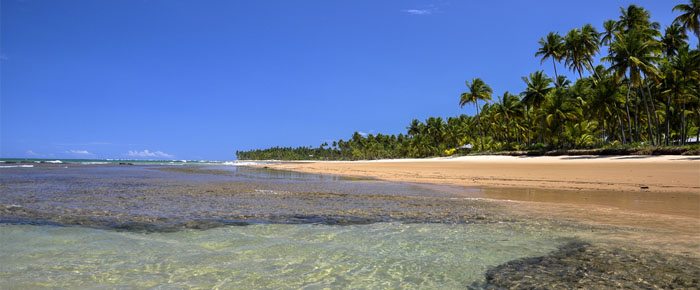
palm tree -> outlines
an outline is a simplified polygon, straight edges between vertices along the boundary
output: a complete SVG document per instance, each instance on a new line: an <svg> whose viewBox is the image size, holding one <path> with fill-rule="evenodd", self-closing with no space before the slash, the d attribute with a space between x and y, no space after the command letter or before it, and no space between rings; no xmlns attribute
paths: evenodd
<svg viewBox="0 0 700 290"><path fill-rule="evenodd" d="M554 81L554 87L558 89L567 88L570 86L571 82L567 77L562 75L563 76L558 76Z"/></svg>
<svg viewBox="0 0 700 290"><path fill-rule="evenodd" d="M491 100L491 98L493 91L482 79L478 78L474 78L471 82L467 81L466 84L468 91L460 95L460 99L459 103L460 107L464 107L466 105L470 103L474 103L477 113L476 115L477 119L477 126L479 127L481 140L483 138L483 134L482 127L479 120L479 108L478 101L481 100L487 101ZM483 141L482 143L482 149L483 147Z"/></svg>
<svg viewBox="0 0 700 290"><path fill-rule="evenodd" d="M572 29L566 34L564 38L565 56L565 64L569 69L578 73L580 78L583 78L582 73L584 64L582 46L581 47L582 37L580 29Z"/></svg>
<svg viewBox="0 0 700 290"><path fill-rule="evenodd" d="M658 77L659 74L654 64L658 62L658 52L660 49L659 43L652 38L640 31L633 30L625 34L618 33L616 39L610 46L610 54L602 59L611 63L609 70L614 73L618 80L622 78L626 75L629 79L629 86L639 90L644 102L648 117L649 134L653 141L653 134L651 131L651 113L646 99L644 99L644 92L643 88L645 76ZM629 104L629 95L627 101Z"/></svg>
<svg viewBox="0 0 700 290"><path fill-rule="evenodd" d="M593 57L598 53L599 47L599 34L592 25L588 24L579 29L572 29L564 36L565 63L569 68L571 70L578 72L579 78L583 78L582 71L585 69L592 71L593 67Z"/></svg>
<svg viewBox="0 0 700 290"><path fill-rule="evenodd" d="M600 43L604 45L609 45L612 41L614 38L614 33L617 32L618 23L614 20L608 20L603 23L604 32L601 33L600 38L601 42Z"/></svg>
<svg viewBox="0 0 700 290"><path fill-rule="evenodd" d="M515 129L516 133L516 139L518 139L519 131L520 129L515 119L518 114L520 110L521 105L519 97L510 93L507 90L500 98L499 96L500 102L494 105L494 111L496 119L502 119L503 123L502 130L505 134L505 142L511 142L510 134L512 130L510 129Z"/></svg>
<svg viewBox="0 0 700 290"><path fill-rule="evenodd" d="M535 111L538 111L545 100L547 95L554 89L550 86L553 80L545 75L543 71L539 71L532 73L527 77L522 78L527 87L521 94L523 97L522 102L530 107ZM544 119L541 119L540 133L539 137L541 144L543 141Z"/></svg>
<svg viewBox="0 0 700 290"><path fill-rule="evenodd" d="M554 70L555 76L559 76L558 75L556 67L556 62L560 61L564 56L564 42L562 37L558 33L554 32L551 32L547 34L546 38L541 38L538 43L539 43L540 47L534 55L541 57L541 64L549 58L552 59Z"/></svg>
<svg viewBox="0 0 700 290"><path fill-rule="evenodd" d="M673 9L673 11L680 11L682 14L675 18L674 23L680 24L687 30L693 31L693 32L700 41L700 0L690 0L688 4L682 4L676 5Z"/></svg>
<svg viewBox="0 0 700 290"><path fill-rule="evenodd" d="M552 134L556 135L557 144L561 144L563 128L563 126L567 121L575 119L580 113L580 107L575 105L575 104L567 92L561 91L555 91L551 94L548 94L543 105L543 117L551 130Z"/></svg>
<svg viewBox="0 0 700 290"><path fill-rule="evenodd" d="M585 24L581 29L582 38L581 41L582 42L584 58L586 62L587 69L595 75L593 64L593 60L594 56L598 54L599 50L600 41L599 37L600 35L594 27L590 24Z"/></svg>
<svg viewBox="0 0 700 290"><path fill-rule="evenodd" d="M687 40L688 38L684 30L681 26L675 23L666 28L664 35L661 40L663 47L665 55L669 58L677 54L679 49L687 44Z"/></svg>
<svg viewBox="0 0 700 290"><path fill-rule="evenodd" d="M630 5L626 9L621 7L621 14L618 23L618 30L624 33L627 33L631 31L638 31L649 37L659 36L660 23L650 21L651 15L646 9L635 5Z"/></svg>

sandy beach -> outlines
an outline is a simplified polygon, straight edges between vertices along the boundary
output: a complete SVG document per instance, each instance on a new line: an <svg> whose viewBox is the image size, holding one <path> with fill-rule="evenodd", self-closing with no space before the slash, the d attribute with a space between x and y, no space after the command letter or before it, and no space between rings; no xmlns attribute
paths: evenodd
<svg viewBox="0 0 700 290"><path fill-rule="evenodd" d="M478 186L578 190L667 192L700 193L700 156L580 156L536 157L488 156L466 156L454 158L407 159L341 162L335 161L309 162L288 162L266 165L270 168L303 172L374 178L384 180L467 186Z"/></svg>

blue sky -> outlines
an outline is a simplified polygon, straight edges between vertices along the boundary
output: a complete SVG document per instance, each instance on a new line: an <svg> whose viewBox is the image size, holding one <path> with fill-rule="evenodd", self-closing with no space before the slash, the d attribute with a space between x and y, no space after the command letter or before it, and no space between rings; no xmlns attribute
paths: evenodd
<svg viewBox="0 0 700 290"><path fill-rule="evenodd" d="M550 31L564 32L589 22L599 28L606 19L617 19L620 7L635 3L650 10L654 19L666 27L676 15L670 10L678 1L389 1L360 0L354 1L209 1L179 0L99 1L1 0L0 49L0 157L73 158L115 158L234 159L234 151L273 146L317 145L324 141L350 137L353 131L376 133L401 133L412 119L472 113L472 108L459 109L457 100L466 80L479 76L494 88L496 96L506 91L519 92L524 88L521 77L541 68L552 75L551 65L534 57L538 39Z"/></svg>

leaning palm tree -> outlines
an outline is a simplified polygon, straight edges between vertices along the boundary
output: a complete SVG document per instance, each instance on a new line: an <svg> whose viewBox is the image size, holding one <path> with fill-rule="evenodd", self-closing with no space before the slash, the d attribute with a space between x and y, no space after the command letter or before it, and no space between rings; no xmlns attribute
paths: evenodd
<svg viewBox="0 0 700 290"><path fill-rule="evenodd" d="M540 46L538 50L535 54L535 56L541 57L541 64L548 59L548 58L552 60L555 76L558 76L556 65L556 61L557 62L563 59L564 55L564 42L562 37L558 33L554 32L551 32L547 34L546 38L541 38L538 42Z"/></svg>
<svg viewBox="0 0 700 290"><path fill-rule="evenodd" d="M599 34L595 28L590 24L586 24L581 28L581 32L582 36L581 43L583 51L585 62L586 68L595 75L593 60L594 56L598 54L599 50L600 40Z"/></svg>
<svg viewBox="0 0 700 290"><path fill-rule="evenodd" d="M680 11L682 14L675 18L674 23L678 23L687 30L691 30L696 36L700 41L700 0L690 0L688 4L682 4L676 5L673 9L673 11Z"/></svg>
<svg viewBox="0 0 700 290"><path fill-rule="evenodd" d="M491 100L491 98L493 91L482 79L478 78L474 78L471 82L467 81L466 84L468 91L461 94L459 103L460 107L464 107L466 105L470 103L474 103L476 110L477 126L479 127L480 135L481 139L483 139L483 134L482 127L480 123L479 112L479 108L478 101L481 100L487 101ZM482 149L483 147L483 140L482 141Z"/></svg>

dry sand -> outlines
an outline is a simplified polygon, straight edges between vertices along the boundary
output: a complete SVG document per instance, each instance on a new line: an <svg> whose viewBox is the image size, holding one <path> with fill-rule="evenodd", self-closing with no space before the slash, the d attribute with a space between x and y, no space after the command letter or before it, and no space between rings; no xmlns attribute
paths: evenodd
<svg viewBox="0 0 700 290"><path fill-rule="evenodd" d="M383 180L471 186L565 189L571 190L638 191L661 192L687 192L700 193L700 157L694 156L617 156L609 157L585 156L535 157L485 156L468 156L455 158L410 159L340 162L286 162L267 166L272 168L293 171L361 177L369 177Z"/></svg>

